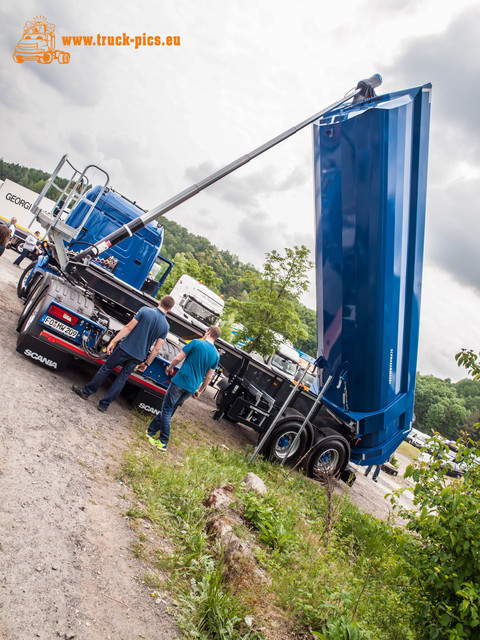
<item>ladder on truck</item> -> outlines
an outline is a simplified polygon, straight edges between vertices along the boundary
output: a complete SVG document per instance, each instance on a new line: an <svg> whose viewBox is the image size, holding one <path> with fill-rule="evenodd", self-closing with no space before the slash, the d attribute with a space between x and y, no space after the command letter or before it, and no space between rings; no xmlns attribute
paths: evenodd
<svg viewBox="0 0 480 640"><path fill-rule="evenodd" d="M54 245L59 266L63 270L69 261L68 254L68 245L71 241L76 239L92 213L101 197L105 193L110 179L108 173L96 165L92 164L86 165L82 171L76 169L65 154L61 159L30 209L34 215L28 227L29 229L36 220L45 230L45 235ZM72 210L82 202L86 204L84 215L75 227L71 226L65 221ZM59 194L54 205L50 211L43 210L40 205L50 186ZM95 171L99 171L104 177L95 197L91 199L86 197L93 186L89 176ZM69 179L62 178L58 175L66 164L73 172Z"/></svg>

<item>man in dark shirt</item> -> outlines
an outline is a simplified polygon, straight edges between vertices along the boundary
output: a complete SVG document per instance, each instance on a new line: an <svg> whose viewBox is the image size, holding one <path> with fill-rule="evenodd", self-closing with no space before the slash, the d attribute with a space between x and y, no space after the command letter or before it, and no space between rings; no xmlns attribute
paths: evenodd
<svg viewBox="0 0 480 640"><path fill-rule="evenodd" d="M109 375L114 371L115 367L121 367L121 371L98 404L98 409L104 412L120 393L129 377L136 367L138 371L143 372L152 363L159 352L170 328L165 316L173 307L176 301L170 296L164 296L160 302L157 308L143 307L129 323L123 327L107 346L107 353L109 357L90 382L82 388L72 385L72 390L84 400L97 391ZM115 348L116 344L121 341L120 345ZM150 353L149 349L154 345Z"/></svg>
<svg viewBox="0 0 480 640"><path fill-rule="evenodd" d="M220 328L212 325L206 332L203 340L196 339L186 344L165 370L168 375L173 377L163 401L161 413L152 420L146 433L150 443L161 451L166 452L170 434L170 424L172 416L176 408L192 395L197 399L209 383L219 362L219 354L214 344L220 336ZM182 366L174 376L174 367L182 362ZM159 431L159 438L154 438Z"/></svg>

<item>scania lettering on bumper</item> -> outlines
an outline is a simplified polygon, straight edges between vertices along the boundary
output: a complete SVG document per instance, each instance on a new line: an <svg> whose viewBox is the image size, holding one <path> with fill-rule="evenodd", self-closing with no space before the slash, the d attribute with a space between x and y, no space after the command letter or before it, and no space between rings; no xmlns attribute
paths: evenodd
<svg viewBox="0 0 480 640"><path fill-rule="evenodd" d="M25 355L31 358L44 364L49 367L56 369L58 368L58 363L54 361L50 360L50 359L35 352L34 352L27 348L26 350L25 348L24 355Z"/></svg>
<svg viewBox="0 0 480 640"><path fill-rule="evenodd" d="M139 409L152 413L155 415L159 415L161 412L161 411L153 407L142 402L138 406Z"/></svg>

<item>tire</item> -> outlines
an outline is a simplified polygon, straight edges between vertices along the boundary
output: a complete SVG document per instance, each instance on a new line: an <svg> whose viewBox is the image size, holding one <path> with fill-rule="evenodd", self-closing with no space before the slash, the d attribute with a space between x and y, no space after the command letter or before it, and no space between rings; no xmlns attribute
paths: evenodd
<svg viewBox="0 0 480 640"><path fill-rule="evenodd" d="M45 290L41 286L41 280L38 280L36 288L31 290L31 294L26 301L26 303L18 321L16 331L21 332L26 321L40 297L44 297L43 296Z"/></svg>
<svg viewBox="0 0 480 640"><path fill-rule="evenodd" d="M18 242L14 245L15 250L20 254L22 253L24 246L25 242L23 240Z"/></svg>
<svg viewBox="0 0 480 640"><path fill-rule="evenodd" d="M32 274L28 283L29 284L25 284L30 275L30 273L35 266L37 264L33 262L25 268L22 274L19 279L17 286L17 296L21 299L25 300L33 286L40 276L40 274Z"/></svg>
<svg viewBox="0 0 480 640"><path fill-rule="evenodd" d="M15 53L13 56L14 61L17 63L22 63L24 62L24 58L21 56Z"/></svg>
<svg viewBox="0 0 480 640"><path fill-rule="evenodd" d="M70 61L70 53L68 52L59 52L58 59L59 63L62 64L68 64Z"/></svg>
<svg viewBox="0 0 480 640"><path fill-rule="evenodd" d="M52 62L53 58L53 54L50 52L45 52L40 60L39 58L38 61L38 62L42 64L49 64Z"/></svg>
<svg viewBox="0 0 480 640"><path fill-rule="evenodd" d="M293 465L303 456L307 445L308 433L305 429L296 443L294 449L288 451L300 429L301 423L294 421L287 421L275 428L264 446L264 454L271 460L282 462L288 453L288 462Z"/></svg>
<svg viewBox="0 0 480 640"><path fill-rule="evenodd" d="M33 333L31 329L33 323L37 316L46 296L43 290L40 295L37 296L31 300L31 304L27 305L22 314L23 318L20 328L17 327L17 329L20 333L17 343L22 339L25 335ZM19 324L20 326L20 319Z"/></svg>
<svg viewBox="0 0 480 640"><path fill-rule="evenodd" d="M347 461L348 445L341 437L329 436L316 443L309 455L304 466L308 476L314 478L321 479L322 475L326 474L335 476L339 474Z"/></svg>

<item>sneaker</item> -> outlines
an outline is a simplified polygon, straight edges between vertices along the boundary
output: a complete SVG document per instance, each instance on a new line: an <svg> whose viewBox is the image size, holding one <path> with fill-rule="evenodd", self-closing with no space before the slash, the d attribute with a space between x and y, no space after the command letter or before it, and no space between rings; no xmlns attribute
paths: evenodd
<svg viewBox="0 0 480 640"><path fill-rule="evenodd" d="M82 398L82 399L87 400L89 396L89 394L87 394L79 387L75 385L72 385L72 391Z"/></svg>
<svg viewBox="0 0 480 640"><path fill-rule="evenodd" d="M155 439L148 435L148 439L151 445L155 447L160 451L162 452L166 452L167 450L167 446L158 439Z"/></svg>
<svg viewBox="0 0 480 640"><path fill-rule="evenodd" d="M104 412L109 408L107 407L101 406L100 403L97 408L99 411Z"/></svg>

